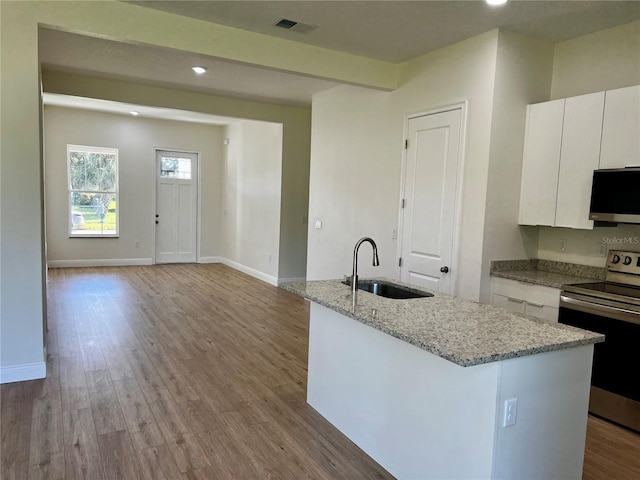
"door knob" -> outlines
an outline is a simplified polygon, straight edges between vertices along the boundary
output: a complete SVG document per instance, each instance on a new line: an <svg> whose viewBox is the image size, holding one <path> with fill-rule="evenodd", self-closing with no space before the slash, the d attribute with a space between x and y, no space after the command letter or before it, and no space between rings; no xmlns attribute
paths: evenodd
<svg viewBox="0 0 640 480"><path fill-rule="evenodd" d="M449 271L449 270L448 266L444 266L440 268L440 272L444 273L448 273Z"/></svg>

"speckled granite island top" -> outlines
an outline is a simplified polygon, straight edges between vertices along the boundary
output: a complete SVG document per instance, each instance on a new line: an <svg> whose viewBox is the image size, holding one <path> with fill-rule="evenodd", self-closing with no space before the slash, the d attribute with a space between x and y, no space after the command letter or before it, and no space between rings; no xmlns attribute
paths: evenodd
<svg viewBox="0 0 640 480"><path fill-rule="evenodd" d="M428 290L434 297L403 300L389 299L358 290L355 309L353 305L351 289L337 280L284 283L281 287L296 294L459 365L465 367L556 350L601 342L603 335L563 325L526 317L484 304Z"/></svg>

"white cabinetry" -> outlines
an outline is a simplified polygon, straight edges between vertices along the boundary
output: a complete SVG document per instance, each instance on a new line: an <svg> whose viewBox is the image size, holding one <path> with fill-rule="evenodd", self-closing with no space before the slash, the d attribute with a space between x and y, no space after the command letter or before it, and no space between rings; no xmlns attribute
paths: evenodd
<svg viewBox="0 0 640 480"><path fill-rule="evenodd" d="M598 169L599 161L602 123L605 92L598 93L530 105L528 109L522 174L519 224L557 226L586 229L593 229L593 223L588 218L593 169Z"/></svg>
<svg viewBox="0 0 640 480"><path fill-rule="evenodd" d="M603 111L605 99L605 92L591 94L569 98L565 102L561 152L560 160L555 221L555 226L585 229L593 229L593 221L589 219L589 209L590 205L593 171L599 168L599 160Z"/></svg>
<svg viewBox="0 0 640 480"><path fill-rule="evenodd" d="M554 225L555 221L556 199L558 183L558 172L561 148L563 115L565 100L563 99L544 103L529 105L527 109L527 116L523 162L519 219L519 224L532 225Z"/></svg>
<svg viewBox="0 0 640 480"><path fill-rule="evenodd" d="M501 308L518 313L521 313L550 321L557 322L558 318L558 314L560 293L560 289L540 285L530 284L508 279L493 277L492 282L493 293L492 298L492 305Z"/></svg>
<svg viewBox="0 0 640 480"><path fill-rule="evenodd" d="M640 165L640 85L608 91L606 96L602 134L602 142L599 168L620 168L632 165Z"/></svg>

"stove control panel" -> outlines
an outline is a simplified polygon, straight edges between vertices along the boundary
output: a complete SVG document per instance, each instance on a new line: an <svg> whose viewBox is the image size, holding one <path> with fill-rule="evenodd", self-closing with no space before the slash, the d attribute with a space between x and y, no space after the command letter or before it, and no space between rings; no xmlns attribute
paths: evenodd
<svg viewBox="0 0 640 480"><path fill-rule="evenodd" d="M616 272L640 275L640 252L632 252L612 250L608 253L607 270L610 272Z"/></svg>

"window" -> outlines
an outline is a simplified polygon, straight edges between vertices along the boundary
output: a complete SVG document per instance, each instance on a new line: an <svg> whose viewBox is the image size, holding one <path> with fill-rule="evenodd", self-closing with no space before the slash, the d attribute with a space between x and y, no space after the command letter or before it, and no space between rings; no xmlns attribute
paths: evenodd
<svg viewBox="0 0 640 480"><path fill-rule="evenodd" d="M185 180L191 180L191 158L185 158L162 156L161 159L161 178L173 178Z"/></svg>
<svg viewBox="0 0 640 480"><path fill-rule="evenodd" d="M67 145L68 169L68 180L70 204L69 215L69 237L118 237L118 150L109 148Z"/></svg>

